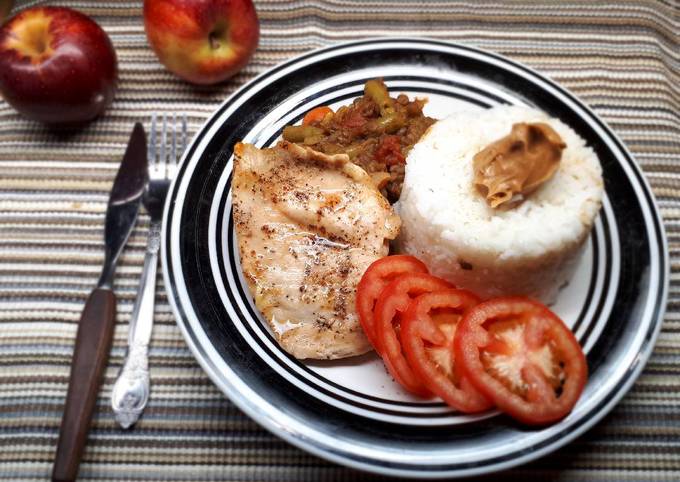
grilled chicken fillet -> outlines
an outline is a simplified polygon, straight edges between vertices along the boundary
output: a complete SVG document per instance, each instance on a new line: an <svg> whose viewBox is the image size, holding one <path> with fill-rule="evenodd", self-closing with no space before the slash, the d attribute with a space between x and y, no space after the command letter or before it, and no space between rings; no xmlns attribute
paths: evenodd
<svg viewBox="0 0 680 482"><path fill-rule="evenodd" d="M399 233L400 220L364 170L354 164L343 154L330 156L299 145L283 141L273 148L259 149L252 145L239 143L235 146L234 167L232 186L233 212L239 245L242 269L257 307L265 317L282 347L296 358L335 359L362 354L370 350L370 345L361 328L355 308L356 287L363 273L372 262L388 254L388 242Z"/></svg>

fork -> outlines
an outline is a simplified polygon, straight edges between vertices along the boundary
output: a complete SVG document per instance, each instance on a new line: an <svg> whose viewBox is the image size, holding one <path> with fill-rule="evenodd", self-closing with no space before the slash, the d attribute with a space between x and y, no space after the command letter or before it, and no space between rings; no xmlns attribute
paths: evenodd
<svg viewBox="0 0 680 482"><path fill-rule="evenodd" d="M157 146L157 114L153 113L151 121L150 137L147 148L149 179L142 202L150 217L150 224L143 270L135 303L129 324L128 341L128 349L124 363L112 391L112 408L117 422L124 428L129 428L138 420L147 404L150 392L148 364L148 347L151 336L153 323L157 268L160 243L163 208L170 184L176 173L179 158L186 147L187 139L186 116L183 114L178 126L176 114L172 115L172 131L168 136L168 121L166 113L162 117L159 146Z"/></svg>

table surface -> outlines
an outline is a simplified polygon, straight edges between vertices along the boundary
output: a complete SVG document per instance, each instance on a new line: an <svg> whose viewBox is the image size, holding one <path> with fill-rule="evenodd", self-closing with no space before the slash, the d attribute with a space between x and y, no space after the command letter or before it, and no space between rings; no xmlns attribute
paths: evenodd
<svg viewBox="0 0 680 482"><path fill-rule="evenodd" d="M221 101L255 75L295 55L338 42L379 35L411 35L450 40L500 53L539 70L576 93L622 137L643 169L655 193L665 222L672 260L670 299L659 340L644 373L616 409L591 431L551 456L502 474L500 480L546 479L568 481L680 481L680 5L676 0L592 2L465 2L429 1L271 0L255 2L261 22L260 46L248 66L233 79L215 87L194 87L166 72L146 44L139 1L103 1L73 0L48 3L74 7L95 18L110 35L119 59L119 86L114 103L102 117L79 131L57 134L20 117L0 99L0 478L8 480L46 480L50 473L67 385L75 332L84 301L97 279L103 256L103 223L108 193L134 121L148 122L152 112L186 112L192 134ZM132 431L121 431L114 422L109 404L110 391L124 354L128 323L142 266L148 218L143 214L120 261L115 287L119 302L115 339L80 473L82 480L245 480L297 481L376 480L381 478L344 468L307 454L267 433L233 406L204 374L187 347L175 323L160 280L150 358L153 393L143 418Z"/></svg>

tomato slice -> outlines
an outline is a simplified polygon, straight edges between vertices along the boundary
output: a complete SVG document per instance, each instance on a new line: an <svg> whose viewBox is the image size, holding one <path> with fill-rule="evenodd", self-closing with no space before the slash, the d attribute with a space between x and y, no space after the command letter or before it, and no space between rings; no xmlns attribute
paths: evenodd
<svg viewBox="0 0 680 482"><path fill-rule="evenodd" d="M564 417L572 410L584 388L587 378L587 363L581 347L568 327L553 313L540 303L522 297L506 297L493 299L480 304L468 311L459 325L454 341L456 360L460 362L465 373L476 388L496 404L498 408L521 422L533 425L541 425L556 421Z"/></svg>
<svg viewBox="0 0 680 482"><path fill-rule="evenodd" d="M398 333L400 328L400 314L406 311L412 299L421 294L445 289L454 288L451 284L441 279L425 273L409 273L400 275L384 288L377 300L374 312L375 332L378 349L391 375L405 388L416 395L427 396L432 395L409 365L403 353Z"/></svg>
<svg viewBox="0 0 680 482"><path fill-rule="evenodd" d="M427 268L424 263L412 256L404 255L395 255L381 258L371 264L362 277L357 287L356 305L360 322L366 335L373 346L377 347L374 324L374 318L373 314L375 303L383 289L396 277L405 273L414 272L427 273Z"/></svg>
<svg viewBox="0 0 680 482"><path fill-rule="evenodd" d="M320 106L308 111L303 118L302 125L307 125L321 122L326 115L333 112L331 108L327 106Z"/></svg>
<svg viewBox="0 0 680 482"><path fill-rule="evenodd" d="M469 291L458 289L451 289L422 294L413 300L401 318L400 340L407 360L416 375L430 391L442 398L449 405L462 412L473 413L489 409L494 405L478 391L474 387L463 373L459 363L455 361L453 342L457 325L465 312L478 304L481 300Z"/></svg>

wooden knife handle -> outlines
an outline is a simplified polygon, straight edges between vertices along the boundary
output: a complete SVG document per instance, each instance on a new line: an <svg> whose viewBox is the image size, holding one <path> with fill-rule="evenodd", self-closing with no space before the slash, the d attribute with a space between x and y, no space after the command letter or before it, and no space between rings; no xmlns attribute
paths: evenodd
<svg viewBox="0 0 680 482"><path fill-rule="evenodd" d="M64 414L62 420L52 478L54 482L74 481L77 475L80 461L87 438L87 434L96 402L102 374L106 366L111 345L115 321L116 301L113 291L109 289L96 288L89 296L81 315L77 333Z"/></svg>

